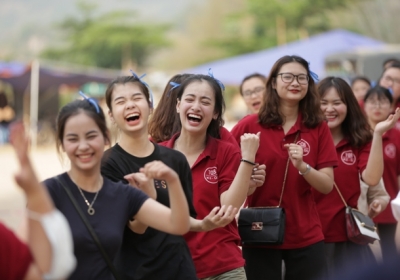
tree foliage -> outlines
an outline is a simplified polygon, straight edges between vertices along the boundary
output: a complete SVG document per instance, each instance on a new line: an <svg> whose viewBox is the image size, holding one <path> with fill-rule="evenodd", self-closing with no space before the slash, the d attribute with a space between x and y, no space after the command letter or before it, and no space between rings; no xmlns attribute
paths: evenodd
<svg viewBox="0 0 400 280"><path fill-rule="evenodd" d="M169 45L164 35L170 26L164 25L158 25L142 24L135 22L134 12L130 11L115 11L99 16L94 16L95 6L82 2L79 5L80 15L75 17L69 17L63 20L58 26L61 33L65 35L67 46L63 48L49 48L42 53L42 57L61 60L93 66L109 68L121 68L126 60L131 61L141 67L145 63L146 59L154 50Z"/></svg>
<svg viewBox="0 0 400 280"><path fill-rule="evenodd" d="M247 8L245 11L231 15L225 19L228 26L232 26L236 21L236 28L231 28L223 38L212 42L214 45L226 50L228 56L259 50L278 45L280 35L286 43L294 40L328 30L330 29L327 13L336 9L345 8L347 5L364 0L257 0L247 0ZM238 37L238 29L240 29L240 19L250 18L252 22L251 28L247 35Z"/></svg>

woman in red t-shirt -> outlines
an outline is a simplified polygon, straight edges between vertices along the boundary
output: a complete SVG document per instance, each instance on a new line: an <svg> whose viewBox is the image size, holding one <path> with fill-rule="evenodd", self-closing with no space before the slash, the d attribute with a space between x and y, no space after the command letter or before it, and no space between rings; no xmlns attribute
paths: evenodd
<svg viewBox="0 0 400 280"><path fill-rule="evenodd" d="M400 174L400 132L395 127L386 132L383 136L383 156L384 164L383 179L386 190L392 199L395 198L399 190L399 185L398 181ZM364 109L368 119L369 123L373 130L376 130L378 123L387 118L388 115L392 112L393 96L385 87L377 86L368 91L364 99L365 106ZM381 214L374 219L374 220L377 225L381 243L383 261L388 262L396 253L395 235L397 224L390 207L387 207Z"/></svg>
<svg viewBox="0 0 400 280"><path fill-rule="evenodd" d="M284 260L286 269L285 279L313 279L325 271L323 234L311 189L314 188L321 193L329 193L333 186L333 167L337 165L337 159L332 139L319 106L319 99L308 63L303 58L296 56L284 56L275 63L268 77L266 93L264 97L264 102L258 114L250 115L244 118L232 129L231 133L238 141L243 133L253 133L261 131L260 146L255 161L266 165L266 179L264 185L256 189L253 195L248 197L248 207L256 207L275 206L279 204L288 156L291 162L288 166L286 182L281 205L285 210L286 216L286 223L284 241L282 245L262 246L243 246L243 255L246 261L246 273L248 279L282 279L282 260Z"/></svg>
<svg viewBox="0 0 400 280"><path fill-rule="evenodd" d="M356 209L361 190L360 177L367 185L376 186L382 176L383 170L382 135L388 130L394 126L400 115L399 111L394 115L376 125L373 136L369 125L350 87L342 78L328 77L318 83L318 92L321 97L321 108L325 116L336 147L337 156L339 162L338 166L334 171L335 182L348 206ZM342 273L342 270L352 268L355 264L359 265L373 263L374 258L368 245L360 245L352 242L347 238L345 215L345 206L337 190L335 188L331 193L324 195L314 190L314 195L325 238L325 254L328 267L328 271L330 279L337 279L338 274ZM380 199L376 199L369 205L370 209L369 213L372 218L383 210Z"/></svg>
<svg viewBox="0 0 400 280"><path fill-rule="evenodd" d="M193 182L193 201L197 214L197 219L202 219L208 215L215 205L231 205L237 209L242 205L249 191L249 184L254 166L255 154L258 148L259 136L254 134L243 135L241 143L241 151L236 143L231 143L218 139L223 120L224 101L222 93L222 84L211 76L201 75L192 75L181 83L177 90L177 103L175 109L180 116L181 130L169 140L160 144L180 151L185 155L191 167ZM244 262L239 247L239 239L236 222L233 218L224 226L212 230L201 228L191 223L191 232L185 236L187 241L196 267L197 277L201 279L215 276L233 279L247 279L243 268Z"/></svg>

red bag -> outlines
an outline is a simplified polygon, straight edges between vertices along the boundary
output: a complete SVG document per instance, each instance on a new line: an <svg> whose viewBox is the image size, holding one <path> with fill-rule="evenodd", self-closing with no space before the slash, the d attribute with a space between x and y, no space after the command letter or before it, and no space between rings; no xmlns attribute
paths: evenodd
<svg viewBox="0 0 400 280"><path fill-rule="evenodd" d="M364 245L371 243L371 244L376 240L380 240L374 223L372 219L365 215L361 212L348 206L347 206L345 211L346 223L347 237L348 235L349 240L357 244Z"/></svg>
<svg viewBox="0 0 400 280"><path fill-rule="evenodd" d="M346 208L345 209L346 229L349 240L357 244L364 245L369 244L367 243L372 243L376 240L380 240L377 230L374 223L372 219L356 209L352 208L348 206L335 182L334 185Z"/></svg>

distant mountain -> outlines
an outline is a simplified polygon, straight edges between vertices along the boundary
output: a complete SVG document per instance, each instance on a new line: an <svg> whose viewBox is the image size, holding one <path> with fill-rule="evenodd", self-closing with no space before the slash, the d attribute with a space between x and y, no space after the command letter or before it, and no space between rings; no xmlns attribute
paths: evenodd
<svg viewBox="0 0 400 280"><path fill-rule="evenodd" d="M30 56L35 52L51 41L57 40L57 35L53 25L68 16L73 16L77 11L76 5L77 1L69 0L35 0L31 1L23 0L0 0L0 60L10 56L22 59ZM138 19L151 22L176 22L184 16L186 10L191 9L200 1L196 0L116 0L112 1L106 0L87 1L88 3L96 3L99 13L104 13L114 10L125 10L127 9L136 10Z"/></svg>

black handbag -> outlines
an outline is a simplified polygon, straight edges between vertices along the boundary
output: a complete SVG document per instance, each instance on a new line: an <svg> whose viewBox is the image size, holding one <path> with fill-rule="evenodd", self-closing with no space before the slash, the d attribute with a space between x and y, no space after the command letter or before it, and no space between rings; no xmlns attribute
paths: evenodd
<svg viewBox="0 0 400 280"><path fill-rule="evenodd" d="M279 245L283 243L285 230L286 217L284 209L280 207L285 186L290 158L288 158L285 171L281 194L278 206L266 207L254 207L244 208L240 210L238 221L238 229L242 245ZM299 134L298 132L293 143L296 143Z"/></svg>
<svg viewBox="0 0 400 280"><path fill-rule="evenodd" d="M346 228L347 236L349 240L357 244L366 245L380 239L378 234L377 229L372 219L358 210L348 206L343 197L336 183L333 183L340 196L345 206L345 210Z"/></svg>

